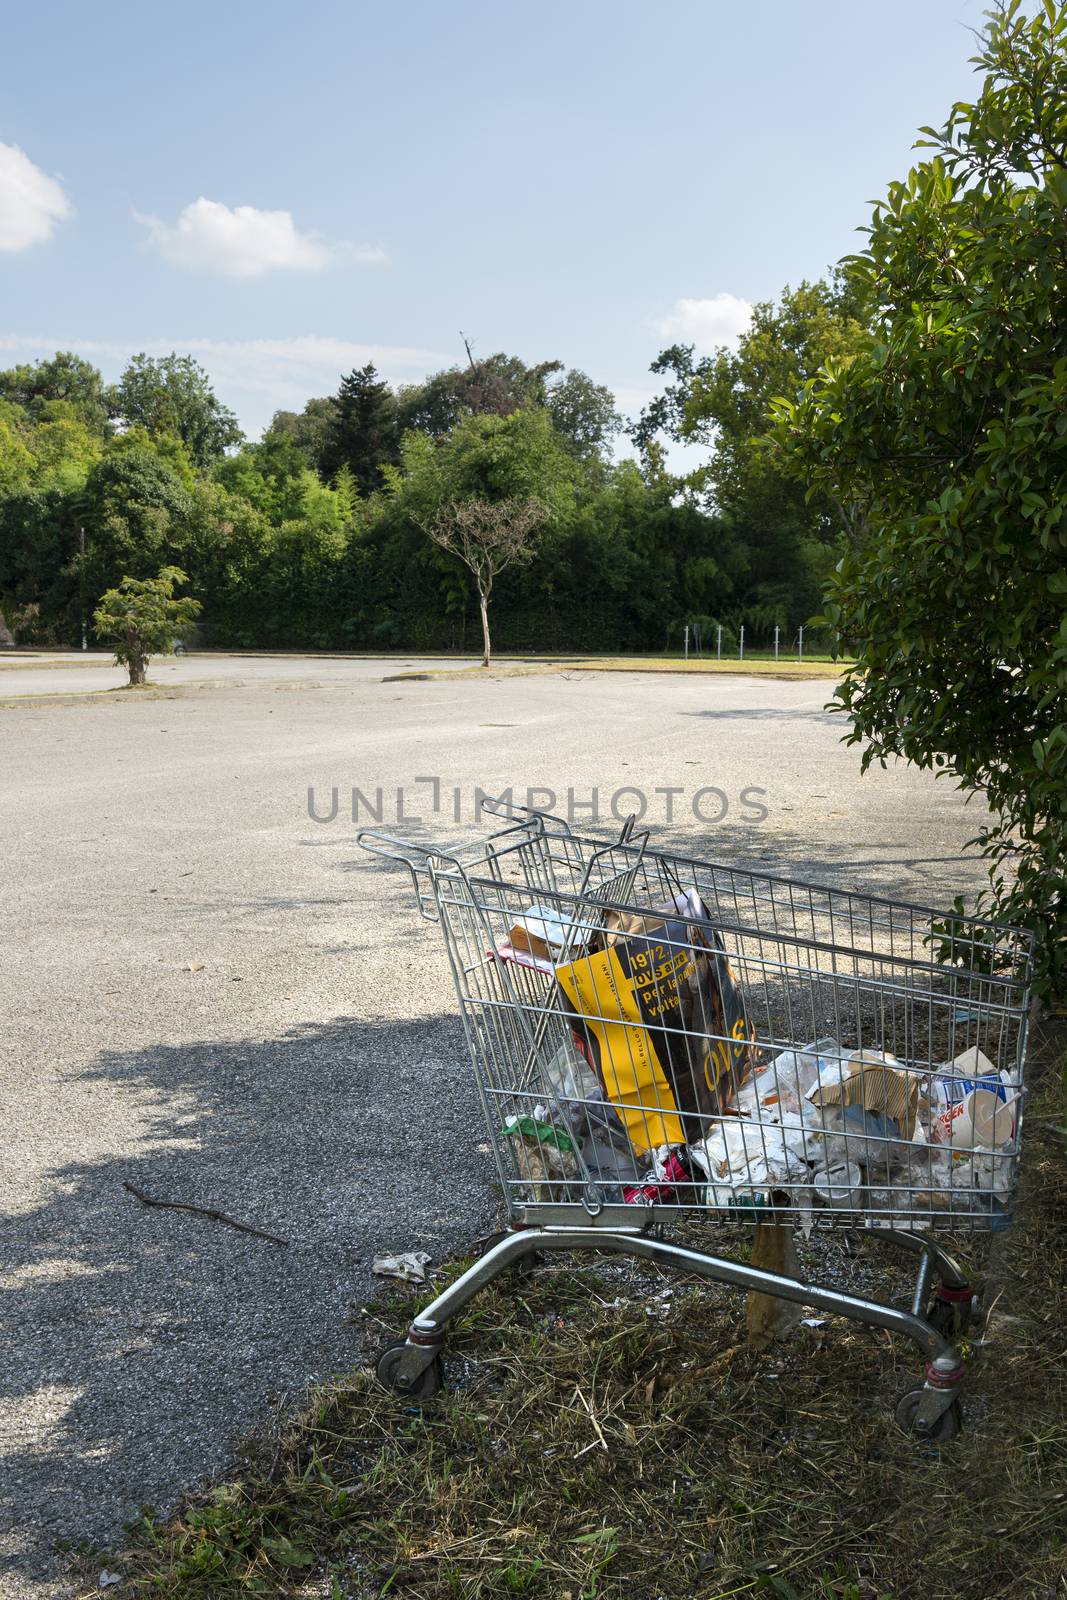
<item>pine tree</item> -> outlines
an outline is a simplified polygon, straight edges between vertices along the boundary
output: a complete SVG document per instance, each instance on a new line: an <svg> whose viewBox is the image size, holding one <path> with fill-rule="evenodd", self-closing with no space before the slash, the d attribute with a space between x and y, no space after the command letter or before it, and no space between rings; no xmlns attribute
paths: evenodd
<svg viewBox="0 0 1067 1600"><path fill-rule="evenodd" d="M335 401L336 410L330 421L322 459L322 470L331 478L346 466L356 481L361 494L366 495L381 487L381 466L399 461L400 428L395 395L387 384L379 379L373 363L369 363L362 369L354 370L342 379Z"/></svg>

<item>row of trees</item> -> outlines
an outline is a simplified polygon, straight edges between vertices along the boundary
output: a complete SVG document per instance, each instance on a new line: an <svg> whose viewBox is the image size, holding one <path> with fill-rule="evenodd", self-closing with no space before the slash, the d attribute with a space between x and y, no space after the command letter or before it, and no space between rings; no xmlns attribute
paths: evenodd
<svg viewBox="0 0 1067 1600"><path fill-rule="evenodd" d="M747 624L750 633L807 621L840 545L840 527L823 502L812 506L751 442L748 430L771 392L805 376L852 328L841 290L816 284L759 309L752 333L735 354L697 363L691 350L673 349L656 366L675 379L662 400L634 425L635 458L615 460L622 423L609 390L554 360L531 367L507 354L474 359L395 391L369 366L343 377L334 395L310 400L300 413L279 411L261 442L246 442L203 371L189 357L136 357L114 387L89 363L69 353L0 373L0 610L20 643L77 642L101 594L125 577L148 580L166 566L181 568L201 606L200 638L221 647L468 650L483 638L486 563L467 560L474 517L515 555L493 579L494 638L505 649L648 650L679 643L687 619ZM682 438L716 437L733 451L732 471L675 478L664 468L663 432ZM765 346L777 351L773 375L766 369ZM502 542L502 505L512 512Z"/></svg>

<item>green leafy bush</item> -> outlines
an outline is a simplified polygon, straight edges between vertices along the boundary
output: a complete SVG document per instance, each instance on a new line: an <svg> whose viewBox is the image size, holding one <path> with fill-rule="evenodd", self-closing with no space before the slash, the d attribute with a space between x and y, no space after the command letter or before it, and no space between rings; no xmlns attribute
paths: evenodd
<svg viewBox="0 0 1067 1600"><path fill-rule="evenodd" d="M164 567L154 579L123 578L117 588L109 590L103 595L94 613L94 626L101 637L115 641L116 662L128 668L130 686L145 684L150 654L171 651L184 630L193 623L201 608L199 601L188 597L174 599L174 588L188 580L179 568Z"/></svg>
<svg viewBox="0 0 1067 1600"><path fill-rule="evenodd" d="M777 454L817 492L836 497L854 531L854 542L830 581L825 620L856 644L858 659L837 692L867 764L898 756L956 778L963 789L984 794L995 816L978 838L991 863L988 901L998 915L1034 927L1041 936L1037 975L1044 991L1058 989L1067 977L1067 427L1067 5L1046 2L1032 19L1015 0L990 15L976 64L985 76L976 102L954 106L942 130L923 129L931 156L893 187L874 213L866 251L844 264L874 329L874 342L811 378L796 398L775 402Z"/></svg>

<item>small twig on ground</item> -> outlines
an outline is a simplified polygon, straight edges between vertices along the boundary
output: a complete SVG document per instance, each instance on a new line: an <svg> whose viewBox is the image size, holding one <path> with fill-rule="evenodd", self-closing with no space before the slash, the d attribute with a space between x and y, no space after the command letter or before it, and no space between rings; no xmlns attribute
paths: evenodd
<svg viewBox="0 0 1067 1600"><path fill-rule="evenodd" d="M128 1181L123 1181L123 1187L146 1206L179 1210L204 1217L223 1224L242 1232L262 1239L282 1247L288 1247L288 1241L235 1219L219 1211L190 1204L159 1199L147 1194Z"/></svg>
<svg viewBox="0 0 1067 1600"><path fill-rule="evenodd" d="M590 1404L586 1399L579 1386L575 1385L575 1392L583 1407L587 1413L601 1445L605 1453L610 1453L609 1448L599 1423Z"/></svg>

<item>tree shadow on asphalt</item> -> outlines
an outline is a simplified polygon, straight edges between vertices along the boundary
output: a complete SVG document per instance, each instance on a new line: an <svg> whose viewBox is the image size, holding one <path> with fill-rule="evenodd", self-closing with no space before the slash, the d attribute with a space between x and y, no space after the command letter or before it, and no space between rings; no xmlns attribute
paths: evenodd
<svg viewBox="0 0 1067 1600"><path fill-rule="evenodd" d="M700 841L689 834L667 829L654 830L649 848L717 863L728 869L857 894L948 909L956 895L970 896L989 881L982 860L975 852L943 854L912 853L915 844L890 838L854 837L863 830L863 818L850 820L847 837L830 844L784 826L774 813L763 823L746 827L710 826Z"/></svg>
<svg viewBox="0 0 1067 1600"><path fill-rule="evenodd" d="M730 870L949 910L956 895L970 896L989 881L981 858L976 852L926 853L912 841L862 835L868 820L857 816L833 831L848 836L819 841L785 823L779 810L770 809L764 821L733 823L727 814L721 822L695 823L686 809L684 826L650 814L635 824L637 833L649 830L648 851L716 864ZM399 862L355 848L348 839L350 852L331 864L339 872L394 873L399 893L409 901L413 929L424 932L415 911L414 893L407 869ZM406 830L413 843L456 851L465 862L471 847L496 829L488 827L460 829L443 818L439 833L426 824ZM597 836L600 842L618 836L621 820L607 813L595 821L583 813L576 815L571 828L576 836ZM754 788L748 805L767 804L765 792ZM721 803L709 794L703 802L710 816ZM473 863L469 869L473 875L485 875L483 868ZM728 806L737 807L739 797L727 795ZM680 811L690 797L675 802Z"/></svg>
<svg viewBox="0 0 1067 1600"><path fill-rule="evenodd" d="M847 730L847 725L842 712L799 708L770 707L754 708L740 706L694 710L678 710L676 714L683 717L720 720L732 720L744 722L752 720L765 721L797 721L839 728L843 736Z"/></svg>
<svg viewBox="0 0 1067 1600"><path fill-rule="evenodd" d="M49 1199L6 1228L0 1262L7 1289L7 1347L0 1375L0 1400L15 1437L0 1473L0 1524L17 1530L14 1564L26 1574L48 1575L55 1540L111 1540L144 1502L165 1507L184 1487L224 1465L231 1438L249 1428L274 1402L357 1359L359 1309L370 1290L370 1258L399 1249L426 1248L436 1260L484 1233L497 1209L494 1174L461 1028L453 1018L428 1016L403 1022L344 1019L266 1040L209 1041L100 1055L86 1074L133 1103L130 1149L109 1160L69 1164L48 1174ZM286 1249L197 1215L143 1205L122 1187L125 1181L155 1197L211 1208L290 1241Z"/></svg>

